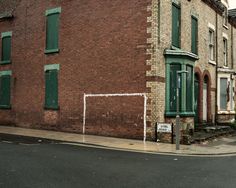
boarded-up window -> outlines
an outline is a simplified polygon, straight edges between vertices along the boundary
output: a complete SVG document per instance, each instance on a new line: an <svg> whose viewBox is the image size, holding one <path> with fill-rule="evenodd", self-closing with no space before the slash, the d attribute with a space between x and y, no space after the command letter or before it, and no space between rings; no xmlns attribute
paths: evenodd
<svg viewBox="0 0 236 188"><path fill-rule="evenodd" d="M172 45L178 48L180 48L180 20L181 16L180 12L181 14L180 8L179 6L173 3L172 6Z"/></svg>
<svg viewBox="0 0 236 188"><path fill-rule="evenodd" d="M220 81L220 110L226 110L227 108L227 78L221 78Z"/></svg>
<svg viewBox="0 0 236 188"><path fill-rule="evenodd" d="M45 73L45 108L50 109L58 109L58 70L47 70Z"/></svg>
<svg viewBox="0 0 236 188"><path fill-rule="evenodd" d="M53 9L46 11L46 44L46 48L45 53L54 53L59 51L59 41L58 43L59 37L59 17L61 10L61 8L57 8Z"/></svg>
<svg viewBox="0 0 236 188"><path fill-rule="evenodd" d="M1 59L1 64L7 64L11 62L11 46L12 32L4 32L6 33L2 33L2 44Z"/></svg>
<svg viewBox="0 0 236 188"><path fill-rule="evenodd" d="M10 90L11 84L10 79L11 81L11 76L9 75L4 75L0 76L0 108L10 108L10 96L11 98Z"/></svg>
<svg viewBox="0 0 236 188"><path fill-rule="evenodd" d="M198 22L197 18L196 18L192 16L191 19L191 49L192 53L197 54L198 54Z"/></svg>

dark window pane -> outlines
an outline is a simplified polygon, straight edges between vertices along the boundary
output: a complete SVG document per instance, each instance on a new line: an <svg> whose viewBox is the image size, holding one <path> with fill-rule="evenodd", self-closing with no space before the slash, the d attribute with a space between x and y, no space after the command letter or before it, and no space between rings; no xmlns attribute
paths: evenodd
<svg viewBox="0 0 236 188"><path fill-rule="evenodd" d="M170 111L175 112L176 112L176 108L177 106L176 101L177 103L176 99L177 79L177 70L178 72L181 68L181 65L179 64L173 64L171 65L170 66L170 105L169 103L170 107ZM181 96L181 91L180 94L179 96ZM178 98L181 99L181 97ZM181 103L180 101L179 105Z"/></svg>

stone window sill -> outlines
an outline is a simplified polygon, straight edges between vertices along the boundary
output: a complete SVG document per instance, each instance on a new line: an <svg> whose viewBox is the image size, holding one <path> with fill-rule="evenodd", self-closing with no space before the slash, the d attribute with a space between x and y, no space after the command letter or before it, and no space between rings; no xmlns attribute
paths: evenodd
<svg viewBox="0 0 236 188"><path fill-rule="evenodd" d="M180 112L180 118L181 116L184 117L194 117L195 116L195 112ZM175 117L176 116L176 112L165 112L165 116L168 117Z"/></svg>
<svg viewBox="0 0 236 188"><path fill-rule="evenodd" d="M208 62L213 65L216 65L216 62L213 60L209 60Z"/></svg>
<svg viewBox="0 0 236 188"><path fill-rule="evenodd" d="M45 49L45 52L43 53L48 54L55 53L59 53L59 49Z"/></svg>
<svg viewBox="0 0 236 188"><path fill-rule="evenodd" d="M0 64L10 64L12 62L9 60L3 60L5 61L0 61Z"/></svg>

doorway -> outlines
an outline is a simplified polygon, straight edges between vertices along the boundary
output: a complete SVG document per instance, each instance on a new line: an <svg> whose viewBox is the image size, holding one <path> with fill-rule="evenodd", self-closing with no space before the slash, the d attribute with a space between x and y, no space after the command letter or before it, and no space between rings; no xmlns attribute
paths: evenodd
<svg viewBox="0 0 236 188"><path fill-rule="evenodd" d="M194 119L195 124L198 124L199 122L199 103L200 105L199 100L199 87L200 89L199 84L199 78L198 74L195 74L194 87L194 110L195 114Z"/></svg>
<svg viewBox="0 0 236 188"><path fill-rule="evenodd" d="M208 78L206 77L204 77L203 90L203 122L207 122L207 111L208 107L207 103L208 89Z"/></svg>

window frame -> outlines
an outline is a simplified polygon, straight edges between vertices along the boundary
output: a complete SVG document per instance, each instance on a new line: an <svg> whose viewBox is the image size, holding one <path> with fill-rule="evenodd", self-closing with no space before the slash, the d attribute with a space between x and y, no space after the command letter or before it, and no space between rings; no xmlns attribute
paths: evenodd
<svg viewBox="0 0 236 188"><path fill-rule="evenodd" d="M213 29L209 28L209 61L215 61L215 31Z"/></svg>
<svg viewBox="0 0 236 188"><path fill-rule="evenodd" d="M223 19L223 27L224 25L227 29L228 27L228 9L225 5L224 8L224 9L222 17Z"/></svg>
<svg viewBox="0 0 236 188"><path fill-rule="evenodd" d="M169 58L167 55L166 60L166 83L165 112L165 116L167 117L171 117L176 116L176 109L174 112L170 107L170 93L171 95L170 88L171 90L170 85L171 82L170 77L170 68L172 64L179 64L181 68L180 70L184 70L185 71L187 70L187 66L190 66L192 69L191 77L192 86L191 84L192 99L190 110L187 110L187 105L186 107L187 100L186 96L187 96L187 86L187 76L186 74L182 74L181 77L181 82L180 101L179 99L180 105L180 109L179 109L181 117L182 116L191 117L195 115L194 108L194 62L190 60L186 57L180 58L182 57L178 57L178 58L174 56L173 57L169 56Z"/></svg>
<svg viewBox="0 0 236 188"><path fill-rule="evenodd" d="M228 114L235 113L235 103L234 99L235 95L234 91L235 89L235 82L233 74L233 72L230 73L232 74L226 74L228 73L220 72L218 76L218 83L217 87L219 88L217 91L217 107L218 105L217 112L219 114ZM221 106L221 79L226 79L226 89L227 89L225 94L226 98L226 109L222 109Z"/></svg>
<svg viewBox="0 0 236 188"><path fill-rule="evenodd" d="M230 110L233 111L234 111L234 80L232 79L230 79Z"/></svg>
<svg viewBox="0 0 236 188"><path fill-rule="evenodd" d="M224 62L224 66L226 67L230 66L228 64L228 39L225 37L223 37L223 54Z"/></svg>
<svg viewBox="0 0 236 188"><path fill-rule="evenodd" d="M219 108L220 106L220 111L226 111L227 109L227 89L228 85L227 87L228 83L228 78L224 77L221 77L220 80L220 89L219 87L220 93L220 104ZM224 93L222 90L222 82L223 80L226 81L226 85ZM223 93L225 96L225 101L222 101L222 97ZM224 104L221 102L225 102L225 109L222 104Z"/></svg>

